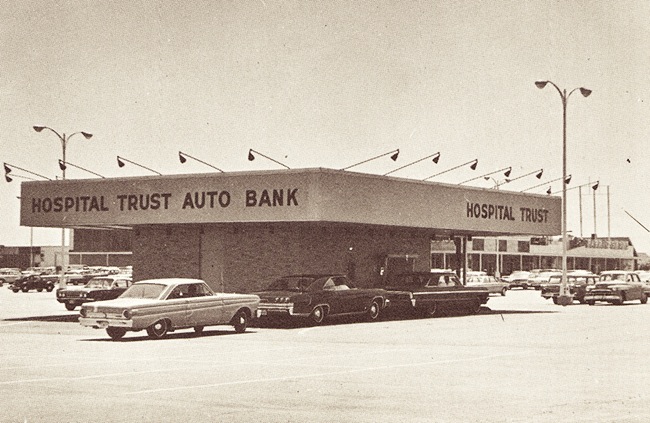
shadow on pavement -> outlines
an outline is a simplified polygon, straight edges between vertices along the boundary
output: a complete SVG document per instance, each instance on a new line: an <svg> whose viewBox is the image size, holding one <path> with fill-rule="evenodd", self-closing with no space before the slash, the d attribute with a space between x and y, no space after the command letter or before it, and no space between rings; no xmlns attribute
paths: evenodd
<svg viewBox="0 0 650 423"><path fill-rule="evenodd" d="M189 329L177 333L175 332L166 334L162 339L152 339L147 336L146 331L132 332L127 332L124 338L116 341L111 339L104 331L97 332L97 334L104 337L98 338L79 339L79 341L86 342L132 342L153 341L164 342L165 340L202 338L220 336L236 335L241 336L255 333L255 331L249 329L243 333L237 333L233 330L205 330L200 334Z"/></svg>
<svg viewBox="0 0 650 423"><path fill-rule="evenodd" d="M40 316L25 317L13 318L7 318L1 320L3 321L32 321L55 322L63 322L78 323L78 319L79 315L75 314L73 315L62 315Z"/></svg>

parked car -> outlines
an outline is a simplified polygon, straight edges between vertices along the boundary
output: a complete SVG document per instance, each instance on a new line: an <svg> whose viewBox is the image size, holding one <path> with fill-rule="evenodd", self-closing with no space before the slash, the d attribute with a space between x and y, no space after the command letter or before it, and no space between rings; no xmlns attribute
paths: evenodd
<svg viewBox="0 0 650 423"><path fill-rule="evenodd" d="M532 269L528 281L528 287L531 287L537 290L541 290L541 285L549 282L550 277L560 275L562 274L562 270L554 269Z"/></svg>
<svg viewBox="0 0 650 423"><path fill-rule="evenodd" d="M145 329L149 337L155 339L163 338L167 333L186 328L193 328L195 332L200 334L205 326L220 325L233 325L237 334L245 331L251 318L255 315L259 302L259 297L254 295L231 293L214 293L203 280L193 279L170 278L145 280L134 283L121 295L116 299L83 304L81 308L79 321L82 326L104 329L113 340L119 340L129 331L139 331Z"/></svg>
<svg viewBox="0 0 650 423"><path fill-rule="evenodd" d="M46 275L30 274L22 276L11 285L11 290L15 293L20 291L25 292L32 290L36 290L41 293L44 290L51 292L59 280L59 275Z"/></svg>
<svg viewBox="0 0 650 423"><path fill-rule="evenodd" d="M646 285L640 279L638 274L630 271L625 271L615 270L601 272L598 282L593 289L586 293L584 299L589 305L593 305L597 302L607 302L612 304L619 305L627 301L639 300L643 304L647 304L648 296Z"/></svg>
<svg viewBox="0 0 650 423"><path fill-rule="evenodd" d="M66 309L71 311L81 304L89 302L114 299L118 297L131 285L132 281L131 277L127 275L110 275L93 278L81 287L72 287L60 288L56 290L57 301L65 305Z"/></svg>
<svg viewBox="0 0 650 423"><path fill-rule="evenodd" d="M509 283L503 282L494 276L484 275L479 275L475 276L468 276L466 283L466 287L483 287L487 289L490 294L495 293L504 296L509 288Z"/></svg>
<svg viewBox="0 0 650 423"><path fill-rule="evenodd" d="M0 288L5 284L3 283L13 284L14 282L22 277L20 270L11 268L4 268L0 270Z"/></svg>
<svg viewBox="0 0 650 423"><path fill-rule="evenodd" d="M475 314L479 312L482 305L488 301L489 293L485 287L471 287L463 286L456 274L450 271L441 270L429 272L411 272L394 275L383 283L383 288L389 292L390 308L401 311L405 310L415 312L421 315L432 317L437 315L444 311L451 311Z"/></svg>
<svg viewBox="0 0 650 423"><path fill-rule="evenodd" d="M599 280L599 276L594 274L567 274L567 282L570 292L573 297L573 300L578 301L582 304L586 302L584 298L587 292L593 288ZM546 299L552 299L555 304L557 304L562 276L561 274L551 276L548 283L541 285L541 296Z"/></svg>
<svg viewBox="0 0 650 423"><path fill-rule="evenodd" d="M503 277L502 278L503 281L508 283L510 289L517 287L524 289L524 290L528 288L528 280L530 277L530 271L513 271L511 274Z"/></svg>
<svg viewBox="0 0 650 423"><path fill-rule="evenodd" d="M258 310L258 318L271 318L275 317L286 318L290 317L307 318L314 324L321 324L327 317L345 315L365 315L368 320L376 320L388 303L386 290L371 288L356 288L347 276L338 274L307 274L284 276L274 281L265 289L256 293L261 299Z"/></svg>
<svg viewBox="0 0 650 423"><path fill-rule="evenodd" d="M96 277L105 276L109 275L108 271L97 269L88 268L84 269L74 269L70 270L64 274L65 279L67 284L78 285L84 285L92 279Z"/></svg>

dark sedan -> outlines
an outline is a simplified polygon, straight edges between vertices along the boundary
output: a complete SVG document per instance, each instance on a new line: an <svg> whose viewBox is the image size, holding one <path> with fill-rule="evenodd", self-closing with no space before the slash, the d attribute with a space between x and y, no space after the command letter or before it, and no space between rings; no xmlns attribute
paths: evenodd
<svg viewBox="0 0 650 423"><path fill-rule="evenodd" d="M44 290L48 292L52 291L59 280L59 276L55 275L45 275L29 274L15 281L10 287L15 294L20 291L25 292L32 290L40 292Z"/></svg>
<svg viewBox="0 0 650 423"><path fill-rule="evenodd" d="M56 293L58 302L64 304L67 310L71 311L81 304L89 302L114 299L120 296L131 284L132 280L130 275L112 275L108 276L96 277L89 281L82 287L76 287L59 288Z"/></svg>
<svg viewBox="0 0 650 423"><path fill-rule="evenodd" d="M370 289L356 288L346 275L324 274L318 275L295 275L283 277L275 281L267 289L256 293L261 299L258 309L258 317L262 318L285 317L293 317L308 318L313 324L321 324L326 317L333 316L356 315L365 315L368 320L376 320L387 304L386 296L387 292L381 289Z"/></svg>
<svg viewBox="0 0 650 423"><path fill-rule="evenodd" d="M434 272L412 272L400 274L391 277L383 284L385 289L392 293L389 296L391 307L400 310L414 311L425 316L435 316L443 310L474 314L479 312L482 305L488 302L489 292L485 287L464 286L455 273L448 271L436 271Z"/></svg>

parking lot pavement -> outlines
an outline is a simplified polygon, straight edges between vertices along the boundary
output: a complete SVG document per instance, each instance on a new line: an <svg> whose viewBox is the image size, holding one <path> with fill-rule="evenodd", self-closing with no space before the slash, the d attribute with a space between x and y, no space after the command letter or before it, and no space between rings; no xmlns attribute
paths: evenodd
<svg viewBox="0 0 650 423"><path fill-rule="evenodd" d="M631 422L649 422L650 378L650 344L645 326L650 319L650 305L633 304L559 307L541 298L538 291L509 291L505 297L493 296L478 315L417 319L386 319L376 322L337 322L320 327L292 326L285 328L255 327L236 335L231 327L210 327L199 337L191 331L178 331L161 340L148 340L145 332L129 333L122 342L112 342L104 331L81 327L76 321L77 312L69 312L55 300L54 293L15 293L0 287L0 422L216 422L220 421L311 422Z"/></svg>

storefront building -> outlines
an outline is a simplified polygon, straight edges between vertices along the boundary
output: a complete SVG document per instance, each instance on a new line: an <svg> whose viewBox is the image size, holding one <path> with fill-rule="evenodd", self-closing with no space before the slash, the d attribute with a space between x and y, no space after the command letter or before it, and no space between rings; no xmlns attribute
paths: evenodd
<svg viewBox="0 0 650 423"><path fill-rule="evenodd" d="M467 252L467 238L514 235L549 236L560 234L561 203L558 197L501 191L318 168L274 171L199 174L103 179L23 182L21 196L21 224L25 226L132 229L132 262L135 280L158 277L187 277L203 279L218 291L252 291L267 285L275 277L287 274L332 272L347 274L360 286L371 286L381 277L393 272L408 270L428 271L432 267L431 240L453 240L458 255Z"/></svg>

